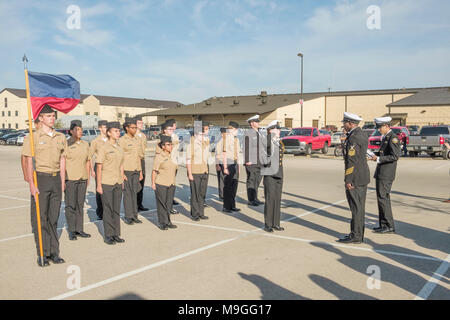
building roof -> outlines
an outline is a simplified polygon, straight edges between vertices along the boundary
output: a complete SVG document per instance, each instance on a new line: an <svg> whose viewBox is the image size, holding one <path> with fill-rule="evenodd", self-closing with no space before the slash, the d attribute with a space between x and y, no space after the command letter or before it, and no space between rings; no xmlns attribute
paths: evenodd
<svg viewBox="0 0 450 320"><path fill-rule="evenodd" d="M415 106L439 106L443 105L450 106L450 87L443 87L441 88L429 88L418 91L417 93L413 95L397 101L387 105L389 107Z"/></svg>
<svg viewBox="0 0 450 320"><path fill-rule="evenodd" d="M147 99L129 98L121 97L117 97L97 95L85 94L81 94L80 96L82 103L87 97L93 96L99 100L100 105L114 106L131 107L140 108L138 107L147 108L173 108L177 106L182 106L182 104L178 102L174 101L170 101ZM4 91L8 91L20 98L26 98L26 90L23 89L5 88L0 93Z"/></svg>

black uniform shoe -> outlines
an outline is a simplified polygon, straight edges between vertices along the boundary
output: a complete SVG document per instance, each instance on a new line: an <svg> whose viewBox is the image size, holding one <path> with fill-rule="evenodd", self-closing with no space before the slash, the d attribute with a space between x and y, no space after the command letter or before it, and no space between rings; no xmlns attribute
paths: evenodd
<svg viewBox="0 0 450 320"><path fill-rule="evenodd" d="M164 231L167 230L168 230L168 226L166 225L158 225L158 228Z"/></svg>
<svg viewBox="0 0 450 320"><path fill-rule="evenodd" d="M125 240L117 236L113 236L113 238L117 243L121 243L125 242Z"/></svg>
<svg viewBox="0 0 450 320"><path fill-rule="evenodd" d="M359 240L354 238L351 236L346 236L346 237L339 239L338 242L343 243L352 243L359 244L363 242L363 240Z"/></svg>
<svg viewBox="0 0 450 320"><path fill-rule="evenodd" d="M131 220L135 223L139 224L143 223L140 219L136 218L132 218Z"/></svg>
<svg viewBox="0 0 450 320"><path fill-rule="evenodd" d="M139 206L138 209L138 211L148 211L149 209L142 206Z"/></svg>
<svg viewBox="0 0 450 320"><path fill-rule="evenodd" d="M375 233L376 232L383 229L383 227L375 227L372 229Z"/></svg>
<svg viewBox="0 0 450 320"><path fill-rule="evenodd" d="M105 238L104 242L109 245L114 245L116 244L116 240L115 242L114 238L110 237L106 237L108 238Z"/></svg>
<svg viewBox="0 0 450 320"><path fill-rule="evenodd" d="M283 231L286 230L282 227L273 227L274 230L279 231Z"/></svg>
<svg viewBox="0 0 450 320"><path fill-rule="evenodd" d="M44 261L41 261L41 257L39 257L38 256L37 261L38 266L43 267L49 266L50 265L48 259L44 257L43 260Z"/></svg>
<svg viewBox="0 0 450 320"><path fill-rule="evenodd" d="M263 230L267 232L272 233L273 231L273 229L269 227L266 226L266 228L265 226Z"/></svg>
<svg viewBox="0 0 450 320"><path fill-rule="evenodd" d="M223 210L221 211L228 213L232 213L233 211L232 210L223 208Z"/></svg>
<svg viewBox="0 0 450 320"><path fill-rule="evenodd" d="M253 202L248 202L248 205L251 206L255 206L255 207L260 205L255 201L251 201Z"/></svg>
<svg viewBox="0 0 450 320"><path fill-rule="evenodd" d="M167 226L168 228L173 229L177 228L177 226L171 223L170 222Z"/></svg>
<svg viewBox="0 0 450 320"><path fill-rule="evenodd" d="M238 208L237 208L232 208L231 210L235 212L238 212L242 210Z"/></svg>
<svg viewBox="0 0 450 320"><path fill-rule="evenodd" d="M194 218L193 216L192 220L195 221L200 221L200 217L196 217Z"/></svg>
<svg viewBox="0 0 450 320"><path fill-rule="evenodd" d="M206 220L210 218L207 216L200 216L199 218L203 220Z"/></svg>
<svg viewBox="0 0 450 320"><path fill-rule="evenodd" d="M177 210L173 209L169 212L172 214L179 214L179 212Z"/></svg>
<svg viewBox="0 0 450 320"><path fill-rule="evenodd" d="M179 205L179 203L175 200L173 200L173 205Z"/></svg>
<svg viewBox="0 0 450 320"><path fill-rule="evenodd" d="M98 215L97 216L98 220L103 220L103 217Z"/></svg>
<svg viewBox="0 0 450 320"><path fill-rule="evenodd" d="M83 238L90 238L91 236L91 235L86 233L83 231L81 232L75 232L75 235L79 236Z"/></svg>
<svg viewBox="0 0 450 320"><path fill-rule="evenodd" d="M69 235L69 240L73 241L78 239L77 238L77 237L74 232L70 232L68 233Z"/></svg>
<svg viewBox="0 0 450 320"><path fill-rule="evenodd" d="M60 264L65 263L64 259L60 258L62 257L51 255L51 256L47 258L55 264Z"/></svg>
<svg viewBox="0 0 450 320"><path fill-rule="evenodd" d="M391 233L395 233L395 229L393 228L383 227L385 228L383 228L374 232L378 233L383 234Z"/></svg>
<svg viewBox="0 0 450 320"><path fill-rule="evenodd" d="M265 203L263 202L258 199L257 199L254 201L260 205L263 205Z"/></svg>
<svg viewBox="0 0 450 320"><path fill-rule="evenodd" d="M133 225L134 224L133 220L128 218L124 218L124 222L128 225Z"/></svg>

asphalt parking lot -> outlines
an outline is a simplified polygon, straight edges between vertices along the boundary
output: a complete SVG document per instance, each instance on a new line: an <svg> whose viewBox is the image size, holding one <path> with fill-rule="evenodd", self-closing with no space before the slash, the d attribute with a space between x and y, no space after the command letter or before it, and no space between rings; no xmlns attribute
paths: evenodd
<svg viewBox="0 0 450 320"><path fill-rule="evenodd" d="M20 166L20 148L13 146L0 146L0 299L290 299L450 299L450 204L442 202L450 197L450 161L426 159L400 159L391 197L397 233L385 235L373 234L369 228L377 225L378 213L373 178L369 187L366 206L366 225L365 242L360 245L343 245L336 242L337 238L349 233L351 216L345 197L343 178L344 172L342 159L314 154L310 159L303 156L286 156L282 209L282 224L286 231L268 234L263 231L263 207L247 207L245 183L245 170L241 167L241 181L238 191L238 207L242 209L241 213L227 214L221 212L222 206L217 194L217 179L212 165L207 197L210 207L205 210L209 220L194 223L189 217L189 188L185 168L180 168L177 179L178 185L176 197L181 204L177 208L182 214L172 216L172 222L179 227L174 230L162 231L157 228L154 194L150 187L150 178L146 180L144 203L150 210L142 215L144 224L128 226L121 222L122 236L127 242L110 247L103 243L103 224L96 221L94 183L90 184L86 200L85 231L93 235L90 239L68 240L63 209L59 221L61 257L67 260L65 264L39 268L36 263L35 244L31 233L28 186L23 181ZM152 152L148 151L146 160L148 169L152 164ZM80 286L74 285L74 275L79 275ZM370 162L371 174L376 167ZM262 183L259 194L263 201Z"/></svg>

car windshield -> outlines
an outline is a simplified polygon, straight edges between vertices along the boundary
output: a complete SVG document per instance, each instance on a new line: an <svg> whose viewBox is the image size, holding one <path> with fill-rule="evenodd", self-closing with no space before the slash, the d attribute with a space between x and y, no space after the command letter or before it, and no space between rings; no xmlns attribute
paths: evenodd
<svg viewBox="0 0 450 320"><path fill-rule="evenodd" d="M444 134L442 135L449 134L449 127L446 127L442 126L440 127L423 127L420 132L420 135L436 136L439 135Z"/></svg>
<svg viewBox="0 0 450 320"><path fill-rule="evenodd" d="M290 136L311 136L312 129L294 129L287 135Z"/></svg>
<svg viewBox="0 0 450 320"><path fill-rule="evenodd" d="M397 135L401 133L402 132L401 129L397 128L393 128L392 131Z"/></svg>

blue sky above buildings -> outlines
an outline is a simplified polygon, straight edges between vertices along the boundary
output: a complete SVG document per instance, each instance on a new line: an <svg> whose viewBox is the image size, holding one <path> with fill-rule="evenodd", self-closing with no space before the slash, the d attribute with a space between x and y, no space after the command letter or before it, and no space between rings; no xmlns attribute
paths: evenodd
<svg viewBox="0 0 450 320"><path fill-rule="evenodd" d="M79 1L0 1L0 87L24 88L22 56L26 53L29 60L29 69L38 72L70 74L80 81L82 92L107 95L175 100L185 103L197 102L212 96L249 95L265 90L271 93L290 93L300 91L300 61L296 53L304 52L304 91L353 90L440 86L450 85L450 1L444 0L357 0L353 1L225 0ZM381 10L381 30L369 30L366 23L369 15L366 11L370 5L377 5ZM68 29L66 23L70 15L65 12L70 5L77 5L81 10L81 29Z"/></svg>

